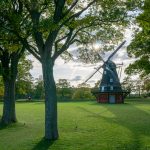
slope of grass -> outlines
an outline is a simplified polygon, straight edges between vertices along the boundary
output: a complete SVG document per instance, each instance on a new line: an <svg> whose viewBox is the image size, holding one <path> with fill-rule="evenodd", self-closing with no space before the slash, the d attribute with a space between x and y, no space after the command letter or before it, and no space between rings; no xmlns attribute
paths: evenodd
<svg viewBox="0 0 150 150"><path fill-rule="evenodd" d="M60 137L58 141L50 142L43 140L44 126L44 102L22 103L17 103L16 107L17 113L18 123L12 125L8 127L0 127L0 150L48 150L46 149L55 150L116 150L120 150L124 149L129 150L135 150L139 149L144 150L150 150L150 101L143 101L139 102L135 101L129 101L124 104L119 104L115 105L107 104L98 104L95 102L70 102L66 103L64 102L58 104L59 129ZM2 103L0 103L0 114L2 114Z"/></svg>

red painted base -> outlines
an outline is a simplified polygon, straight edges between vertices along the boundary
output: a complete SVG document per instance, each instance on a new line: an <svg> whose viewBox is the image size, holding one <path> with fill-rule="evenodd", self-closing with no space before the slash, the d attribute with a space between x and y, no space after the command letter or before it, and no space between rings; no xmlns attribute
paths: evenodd
<svg viewBox="0 0 150 150"><path fill-rule="evenodd" d="M97 102L102 103L124 103L124 101L123 94L121 93L98 93L95 95L96 97Z"/></svg>

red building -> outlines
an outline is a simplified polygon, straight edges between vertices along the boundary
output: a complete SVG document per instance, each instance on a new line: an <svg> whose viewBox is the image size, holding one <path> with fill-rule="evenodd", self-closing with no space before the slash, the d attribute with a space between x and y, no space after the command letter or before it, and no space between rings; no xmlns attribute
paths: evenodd
<svg viewBox="0 0 150 150"><path fill-rule="evenodd" d="M102 103L124 103L124 98L127 96L128 92L123 91L125 92L117 92L119 93L115 92L101 92L97 89L98 90L94 90L91 92L95 95L97 102Z"/></svg>

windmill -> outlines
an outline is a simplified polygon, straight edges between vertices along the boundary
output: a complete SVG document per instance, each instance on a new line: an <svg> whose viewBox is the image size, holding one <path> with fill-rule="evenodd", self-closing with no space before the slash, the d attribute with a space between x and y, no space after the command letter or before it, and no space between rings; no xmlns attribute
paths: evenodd
<svg viewBox="0 0 150 150"><path fill-rule="evenodd" d="M100 88L96 90L92 90L92 92L95 96L98 102L103 103L122 103L124 102L124 98L126 97L128 93L127 91L123 91L121 86L118 74L117 75L116 65L111 59L117 52L125 43L127 41L123 41L116 49L108 58L105 62L103 59L103 65L101 65L84 81L86 82L92 78L102 67L103 69L102 78L99 87ZM101 57L100 54L99 57Z"/></svg>

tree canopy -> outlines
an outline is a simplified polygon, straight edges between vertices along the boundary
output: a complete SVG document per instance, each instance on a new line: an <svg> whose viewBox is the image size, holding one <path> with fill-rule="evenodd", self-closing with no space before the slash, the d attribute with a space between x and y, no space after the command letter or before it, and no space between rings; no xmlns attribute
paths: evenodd
<svg viewBox="0 0 150 150"><path fill-rule="evenodd" d="M137 59L133 64L129 65L129 66L126 71L129 74L134 73L138 73L142 76L146 76L150 74L150 14L150 2L149 0L145 0L145 2L141 9L142 12L137 16L136 21L140 28L139 31L139 33L135 35L135 37L132 41L128 48L128 50L129 56L137 58Z"/></svg>
<svg viewBox="0 0 150 150"><path fill-rule="evenodd" d="M1 1L1 25L10 32L15 33L15 35L27 48L37 59L41 61L40 52L43 46L48 48L49 54L54 61L61 53L62 58L67 58L73 55L67 50L71 44L81 45L80 46L77 57L87 62L96 60L97 56L95 53L91 44L98 42L101 42L100 50L106 50L110 49L122 38L123 34L123 26L128 22L127 14L128 10L130 10L132 6L136 1L132 1L132 4L130 1L118 0L107 1L93 0L89 1L85 0L65 1L66 0L56 1L58 0L50 1L45 1L43 0L39 1L35 0L29 1L20 0L22 1L15 0L12 4L10 0L6 3ZM3 24L5 21L5 27Z"/></svg>
<svg viewBox="0 0 150 150"><path fill-rule="evenodd" d="M33 81L32 83L33 78L30 72L30 70L31 70L33 66L32 65L32 61L27 58L27 55L24 55L20 60L18 66L18 73L16 81L16 95L18 99L20 95L22 95L26 96L31 93L32 93L33 87Z"/></svg>

